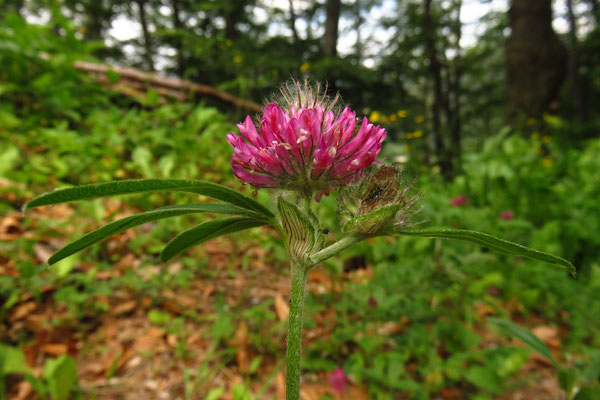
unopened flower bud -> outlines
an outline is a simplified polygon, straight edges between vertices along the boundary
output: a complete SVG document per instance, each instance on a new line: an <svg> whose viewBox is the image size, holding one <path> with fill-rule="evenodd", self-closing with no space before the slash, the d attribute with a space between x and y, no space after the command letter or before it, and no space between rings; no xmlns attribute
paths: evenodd
<svg viewBox="0 0 600 400"><path fill-rule="evenodd" d="M421 197L419 193L410 197L409 195L414 183L403 187L403 174L401 169L396 166L381 165L374 167L368 172L356 183L350 185L343 189L338 198L338 206L342 219L342 228L344 232L373 236L384 234L392 234L409 226L411 217L417 212L413 208Z"/></svg>
<svg viewBox="0 0 600 400"><path fill-rule="evenodd" d="M292 258L298 263L303 264L307 261L309 256L323 247L324 241L323 233L315 216L308 210L308 214L302 211L292 204L280 197L278 203L278 208L280 213L283 232L285 236L287 250Z"/></svg>

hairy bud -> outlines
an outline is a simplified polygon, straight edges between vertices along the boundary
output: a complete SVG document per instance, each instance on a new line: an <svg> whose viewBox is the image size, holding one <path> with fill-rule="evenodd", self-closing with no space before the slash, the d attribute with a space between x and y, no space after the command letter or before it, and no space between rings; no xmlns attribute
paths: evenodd
<svg viewBox="0 0 600 400"><path fill-rule="evenodd" d="M350 185L343 189L338 198L338 208L342 218L342 228L344 232L373 236L384 234L392 234L411 226L410 218L418 211L413 209L421 197L420 193L410 196L410 192L415 182L403 187L403 172L398 166L381 165L372 168L356 183Z"/></svg>

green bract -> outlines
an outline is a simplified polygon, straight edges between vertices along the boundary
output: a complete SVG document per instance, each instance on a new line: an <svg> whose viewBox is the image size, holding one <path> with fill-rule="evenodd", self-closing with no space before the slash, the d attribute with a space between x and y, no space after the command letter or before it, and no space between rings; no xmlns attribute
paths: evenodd
<svg viewBox="0 0 600 400"><path fill-rule="evenodd" d="M379 165L371 169L356 183L348 186L342 190L338 198L338 209L342 218L341 224L344 232L369 236L392 234L407 227L411 216L416 212L411 210L420 198L418 194L408 197L413 184L403 187L402 171L398 166Z"/></svg>
<svg viewBox="0 0 600 400"><path fill-rule="evenodd" d="M294 205L280 197L278 201L278 207L281 218L281 223L286 242L286 247L293 260L303 265L307 264L310 256L311 255L322 248L324 243L324 239L317 220L311 213L308 215L304 213Z"/></svg>

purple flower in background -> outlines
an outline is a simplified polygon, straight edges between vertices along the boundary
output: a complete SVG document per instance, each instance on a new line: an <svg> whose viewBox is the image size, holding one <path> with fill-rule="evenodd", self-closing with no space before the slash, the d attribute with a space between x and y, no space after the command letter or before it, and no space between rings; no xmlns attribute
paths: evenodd
<svg viewBox="0 0 600 400"><path fill-rule="evenodd" d="M514 219L514 212L513 212L509 210L502 211L499 215L500 218L507 221Z"/></svg>
<svg viewBox="0 0 600 400"><path fill-rule="evenodd" d="M459 194L451 201L451 205L456 207L460 207L465 206L470 203L468 197L462 194Z"/></svg>
<svg viewBox="0 0 600 400"><path fill-rule="evenodd" d="M334 110L336 99L328 101L325 95L320 95L319 87L303 86L295 82L291 89L288 87L282 91L286 105L281 106L273 102L265 107L258 130L249 116L238 126L241 136L231 133L227 135L228 142L234 149L231 164L235 175L240 179L256 187L274 187L301 191L307 193L317 192L317 200L337 187L346 185L359 176L362 170L372 164L380 152L386 133L385 129L370 123L366 117L358 124L355 112L347 107L337 114Z"/></svg>
<svg viewBox="0 0 600 400"><path fill-rule="evenodd" d="M340 395L344 390L348 383L347 377L343 369L338 367L334 371L330 372L329 376L329 380L333 390Z"/></svg>

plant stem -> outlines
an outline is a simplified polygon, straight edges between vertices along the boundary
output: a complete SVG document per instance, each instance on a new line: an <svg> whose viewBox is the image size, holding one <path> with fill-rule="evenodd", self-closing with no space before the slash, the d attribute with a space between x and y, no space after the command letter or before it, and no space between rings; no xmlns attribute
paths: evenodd
<svg viewBox="0 0 600 400"><path fill-rule="evenodd" d="M312 255L306 263L300 262L293 257L291 263L291 299L288 324L286 362L286 400L300 400L300 385L302 332L304 303L307 274L311 267L320 262L361 241L364 237L355 235L351 235L342 239L328 247Z"/></svg>
<svg viewBox="0 0 600 400"><path fill-rule="evenodd" d="M310 256L310 261L312 265L314 265L327 259L345 249L363 240L365 237L358 235L350 235L343 238L324 249Z"/></svg>
<svg viewBox="0 0 600 400"><path fill-rule="evenodd" d="M308 269L305 265L292 261L291 268L291 299L288 326L286 362L286 400L300 400L300 375L301 367L300 365L301 355L303 313L305 294L306 280Z"/></svg>

